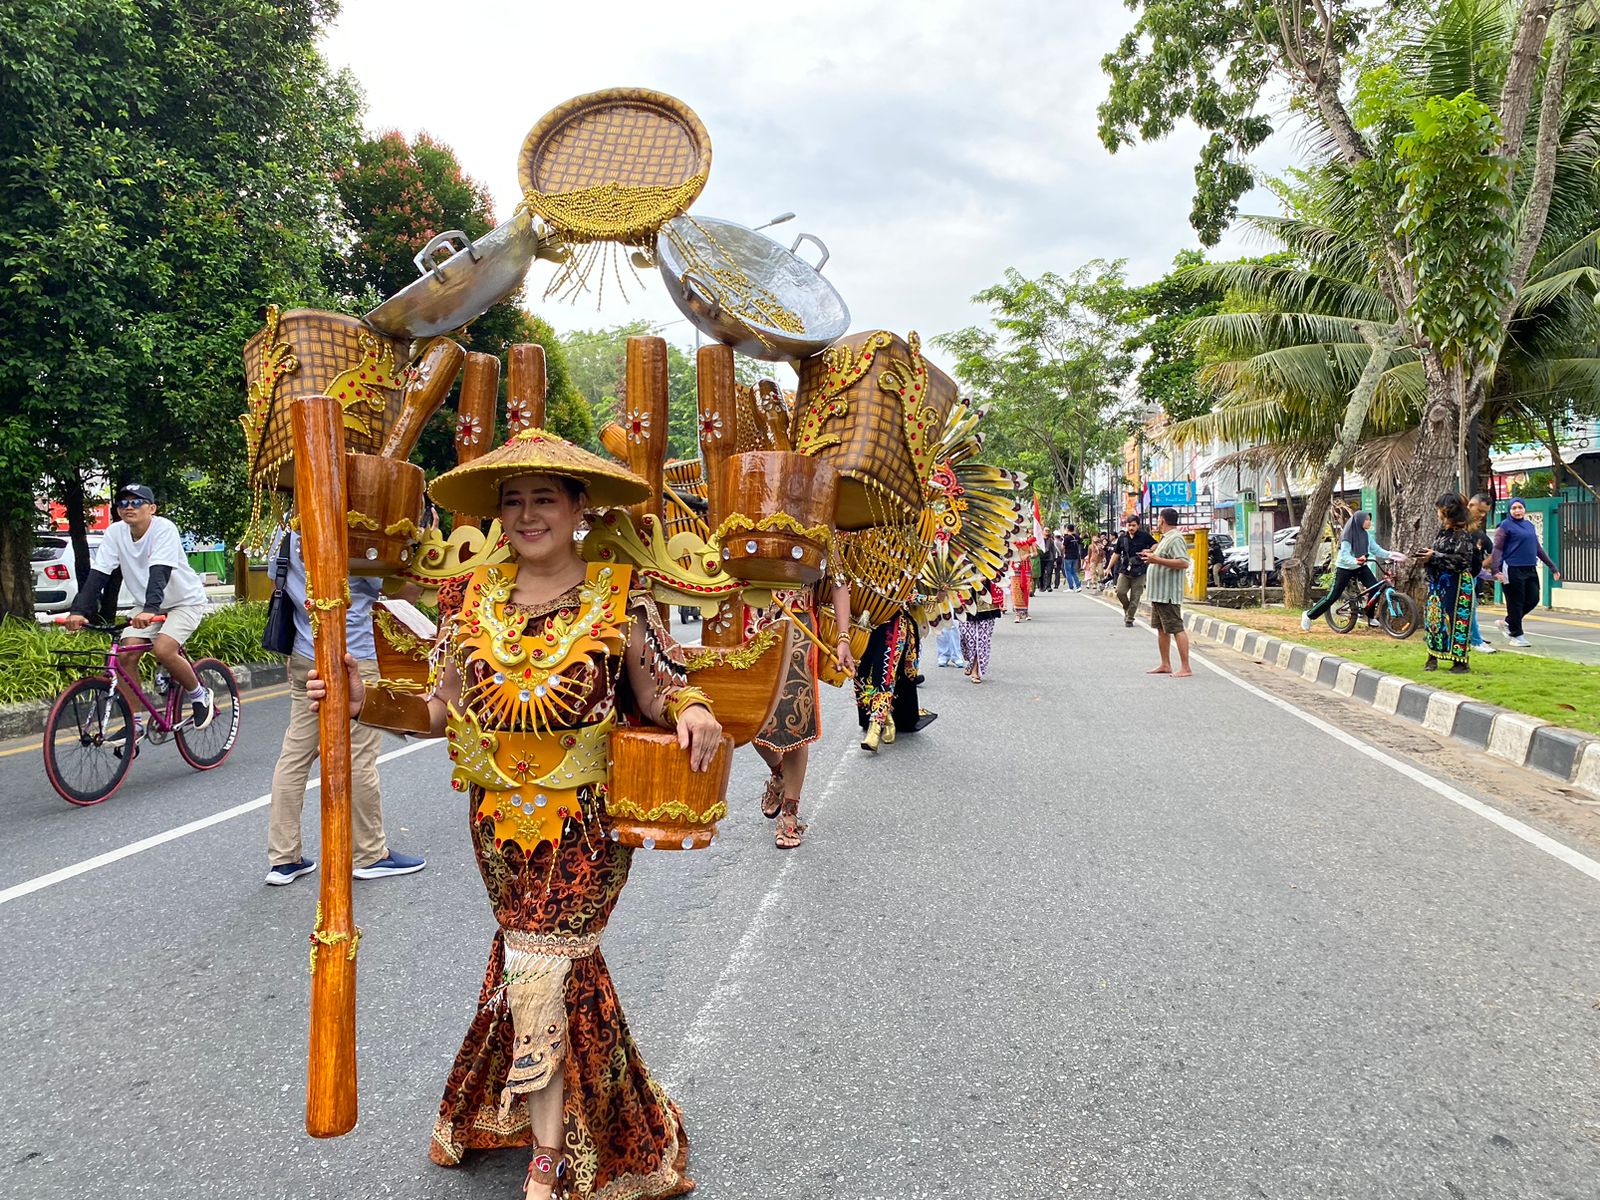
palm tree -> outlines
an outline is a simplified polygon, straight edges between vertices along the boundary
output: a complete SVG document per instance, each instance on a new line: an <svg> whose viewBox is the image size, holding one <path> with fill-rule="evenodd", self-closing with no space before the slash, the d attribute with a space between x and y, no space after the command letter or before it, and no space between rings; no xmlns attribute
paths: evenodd
<svg viewBox="0 0 1600 1200"><path fill-rule="evenodd" d="M1287 216L1247 218L1249 225L1287 250L1288 262L1209 264L1191 269L1198 281L1228 290L1227 311L1190 324L1211 362L1202 375L1220 396L1212 412L1173 427L1172 438L1190 445L1222 440L1246 447L1228 460L1323 469L1302 524L1320 528L1336 477L1352 464L1391 497L1415 451L1418 421L1429 391L1415 325L1392 303L1382 246L1372 242L1374 194L1332 155L1318 167L1294 173L1280 188ZM1600 405L1600 325L1593 300L1600 287L1600 195L1595 172L1600 129L1600 81L1592 48L1585 42L1574 60L1547 223L1513 312L1509 336L1482 388L1483 456L1495 431L1506 421L1547 432L1553 440L1552 397L1586 411ZM1486 0L1458 0L1402 59L1412 99L1464 90L1492 97L1498 83L1479 68L1509 36L1506 5ZM1302 537L1285 578L1291 604L1303 602L1319 538ZM1357 388L1365 372L1370 388Z"/></svg>

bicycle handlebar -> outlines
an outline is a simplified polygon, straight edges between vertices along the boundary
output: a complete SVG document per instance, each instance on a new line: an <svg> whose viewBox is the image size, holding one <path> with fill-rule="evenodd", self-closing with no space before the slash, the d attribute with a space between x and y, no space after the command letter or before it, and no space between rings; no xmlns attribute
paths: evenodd
<svg viewBox="0 0 1600 1200"><path fill-rule="evenodd" d="M101 624L85 621L84 630L116 635L133 626L129 620L121 623ZM65 625L73 614L59 614L52 618L50 624ZM156 614L151 618L150 625L159 625L167 619L164 614Z"/></svg>

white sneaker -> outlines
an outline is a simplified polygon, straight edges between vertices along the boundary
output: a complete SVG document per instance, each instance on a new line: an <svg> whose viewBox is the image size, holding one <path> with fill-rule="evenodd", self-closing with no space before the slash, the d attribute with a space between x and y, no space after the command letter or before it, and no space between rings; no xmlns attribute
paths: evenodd
<svg viewBox="0 0 1600 1200"><path fill-rule="evenodd" d="M1510 636L1508 622L1506 618L1500 618L1495 621L1495 625L1508 637Z"/></svg>
<svg viewBox="0 0 1600 1200"><path fill-rule="evenodd" d="M1508 644L1518 647L1526 648L1531 647L1531 643L1524 637L1518 636L1508 637Z"/></svg>
<svg viewBox="0 0 1600 1200"><path fill-rule="evenodd" d="M1487 642L1480 642L1473 645L1472 650L1475 652L1485 654L1494 654L1498 652L1497 649Z"/></svg>
<svg viewBox="0 0 1600 1200"><path fill-rule="evenodd" d="M1313 623L1310 617L1303 613L1300 619L1300 627L1302 631L1309 632L1312 628Z"/></svg>

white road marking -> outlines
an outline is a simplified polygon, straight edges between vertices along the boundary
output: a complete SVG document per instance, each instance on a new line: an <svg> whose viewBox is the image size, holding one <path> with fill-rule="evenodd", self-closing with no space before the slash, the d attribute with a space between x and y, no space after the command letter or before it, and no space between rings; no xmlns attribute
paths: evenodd
<svg viewBox="0 0 1600 1200"><path fill-rule="evenodd" d="M0 891L0 905L4 904L177 839L257 810L270 804L271 791L253 800L106 852L12 886ZM379 756L377 763L382 763L443 743L442 739L415 742ZM308 781L307 791L321 787L321 779Z"/></svg>
<svg viewBox="0 0 1600 1200"><path fill-rule="evenodd" d="M1251 694L1313 726L1341 743L1386 766L1437 794L1497 826L1595 880L1600 882L1600 862L1370 744L1285 700L1252 684L1213 662L1192 647L1196 638L1191 637L1191 659ZM1146 621L1139 619L1139 626L1154 632Z"/></svg>
<svg viewBox="0 0 1600 1200"><path fill-rule="evenodd" d="M693 1068L699 1055L711 1044L714 1036L725 1024L723 1014L737 998L745 981L740 978L744 968L765 936L768 916L776 907L785 883L800 855L793 851L785 851L785 861L773 878L738 943L728 958L713 988L680 1041L681 1048L677 1058L657 1076L670 1090L676 1087L682 1074ZM838 786L844 769L852 757L847 751L836 763L821 793L808 807L813 818L822 811Z"/></svg>

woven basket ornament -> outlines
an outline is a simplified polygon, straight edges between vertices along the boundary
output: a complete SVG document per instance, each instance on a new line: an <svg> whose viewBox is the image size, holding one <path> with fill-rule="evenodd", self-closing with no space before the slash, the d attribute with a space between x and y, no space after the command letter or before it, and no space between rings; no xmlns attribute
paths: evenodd
<svg viewBox="0 0 1600 1200"><path fill-rule="evenodd" d="M525 208L543 220L563 241L575 245L609 244L650 248L666 221L683 214L704 188L711 161L711 144L703 124L689 107L672 96L650 90L618 88L575 97L546 114L527 135L518 161ZM594 266L605 263L604 251L574 253L546 291L546 295L584 290Z"/></svg>

